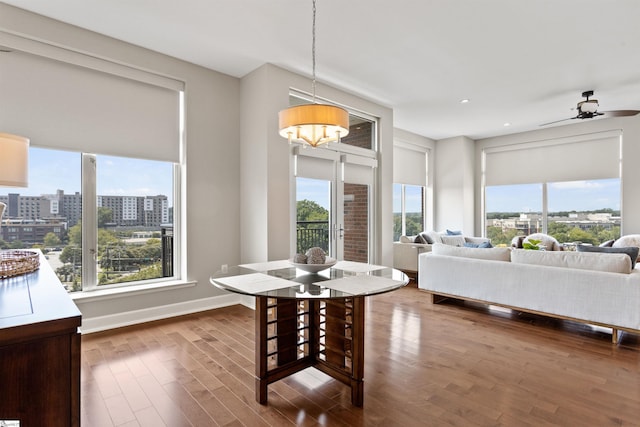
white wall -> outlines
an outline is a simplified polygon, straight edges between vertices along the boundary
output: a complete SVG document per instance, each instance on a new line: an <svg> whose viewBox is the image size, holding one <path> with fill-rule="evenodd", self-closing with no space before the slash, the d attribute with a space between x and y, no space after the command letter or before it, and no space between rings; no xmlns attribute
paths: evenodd
<svg viewBox="0 0 640 427"><path fill-rule="evenodd" d="M475 177L476 185L476 211L475 222L477 230L481 230L482 208L480 203L481 197L481 166L482 152L483 148L505 145L546 140L613 130L622 130L623 134L622 165L622 205L621 209L622 221L621 234L628 234L640 233L640 194L637 189L637 184L640 180L640 169L637 164L640 157L640 116L626 117L578 121L574 124L546 128L534 131L477 140L476 145L475 159L476 171ZM533 165L543 171L545 165Z"/></svg>
<svg viewBox="0 0 640 427"><path fill-rule="evenodd" d="M436 141L437 152L435 160L434 196L435 210L435 217L434 230L461 230L467 235L476 235L474 217L475 219L475 152L474 141L462 136Z"/></svg>
<svg viewBox="0 0 640 427"><path fill-rule="evenodd" d="M7 38L18 35L172 77L186 82L186 164L184 182L187 203L184 207L183 223L186 227L186 280L194 282L194 286L135 295L114 296L110 299L77 300L86 325L92 322L119 323L135 322L136 316L151 318L214 305L219 301L227 301L226 297L209 283L209 277L224 264L237 264L240 259L240 185L240 134L240 81L235 78L53 20L0 3L0 33ZM157 307L169 307L164 312ZM135 313L127 317L121 313Z"/></svg>
<svg viewBox="0 0 640 427"><path fill-rule="evenodd" d="M289 106L289 89L307 92L311 89L311 80L268 63L242 78L241 146L242 160L241 172L242 204L241 218L242 262L254 262L287 258L291 256L291 237L294 227L290 204L292 168L289 143L278 134L278 112ZM377 237L374 260L388 265L392 265L392 211L393 119L391 110L337 89L317 84L317 96L379 118L379 130L380 148L378 175L379 195L375 209L375 226Z"/></svg>

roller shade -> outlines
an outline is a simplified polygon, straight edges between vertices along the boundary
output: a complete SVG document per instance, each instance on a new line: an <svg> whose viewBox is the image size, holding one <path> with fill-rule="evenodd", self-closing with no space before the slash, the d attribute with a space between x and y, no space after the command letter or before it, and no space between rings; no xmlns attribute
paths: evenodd
<svg viewBox="0 0 640 427"><path fill-rule="evenodd" d="M296 166L295 175L301 177L331 181L336 177L336 163L339 159L339 155L335 152L324 149L301 149L297 147L294 150Z"/></svg>
<svg viewBox="0 0 640 427"><path fill-rule="evenodd" d="M485 186L571 181L620 178L621 138L621 131L612 131L568 138L488 148L484 150L485 160Z"/></svg>
<svg viewBox="0 0 640 427"><path fill-rule="evenodd" d="M377 160L360 156L347 154L349 155L342 155L341 160L343 171L343 180L345 183L366 185L373 185L374 179L374 172L377 165Z"/></svg>
<svg viewBox="0 0 640 427"><path fill-rule="evenodd" d="M178 162L180 149L179 123L180 105L180 91L122 76L15 50L9 53L0 54L0 130L29 137L33 146L70 150L84 152Z"/></svg>
<svg viewBox="0 0 640 427"><path fill-rule="evenodd" d="M393 169L394 183L422 186L426 186L427 180L427 149L409 144L399 144L394 142L393 163Z"/></svg>

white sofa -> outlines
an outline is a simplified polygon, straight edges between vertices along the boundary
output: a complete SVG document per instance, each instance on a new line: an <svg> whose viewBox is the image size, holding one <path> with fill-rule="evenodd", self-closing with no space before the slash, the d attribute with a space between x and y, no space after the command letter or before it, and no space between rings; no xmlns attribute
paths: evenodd
<svg viewBox="0 0 640 427"><path fill-rule="evenodd" d="M486 243L490 243L490 239L481 237L474 237L458 235L448 235L446 231L437 232L433 231L420 234L423 236L422 240L418 239L418 236L400 236L399 242L394 242L393 247L393 267L406 272L413 273L418 271L418 256L423 253L431 251L433 244L438 243L448 244L454 246L461 246L465 243L477 244ZM426 243L427 237L431 243Z"/></svg>
<svg viewBox="0 0 640 427"><path fill-rule="evenodd" d="M544 315L612 328L612 342L618 343L618 329L640 334L640 267L633 269L631 259L628 254L616 253L551 252L504 248L479 249L473 248L453 248L435 244L430 253L419 256L419 288L432 294L435 302L447 297L476 301Z"/></svg>

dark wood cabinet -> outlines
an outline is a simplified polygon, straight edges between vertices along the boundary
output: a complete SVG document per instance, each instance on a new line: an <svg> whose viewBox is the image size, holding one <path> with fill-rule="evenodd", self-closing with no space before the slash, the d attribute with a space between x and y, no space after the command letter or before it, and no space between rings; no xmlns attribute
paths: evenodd
<svg viewBox="0 0 640 427"><path fill-rule="evenodd" d="M0 280L0 420L20 420L20 427L33 427L80 426L80 336L81 314L45 259L40 256L40 269L32 273Z"/></svg>

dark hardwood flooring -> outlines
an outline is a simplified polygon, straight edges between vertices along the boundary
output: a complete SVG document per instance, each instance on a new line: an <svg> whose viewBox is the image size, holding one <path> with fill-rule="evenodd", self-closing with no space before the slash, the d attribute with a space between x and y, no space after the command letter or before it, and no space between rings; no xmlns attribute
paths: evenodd
<svg viewBox="0 0 640 427"><path fill-rule="evenodd" d="M136 326L82 336L82 425L86 427L125 426L326 426L640 426L640 337L625 333L617 346L610 342L610 331L564 321L461 302L432 305L428 296L411 285L398 291L367 299L364 408L352 407L348 387L311 368L269 386L268 405L262 406L254 399L254 336L253 311L240 305Z"/></svg>

